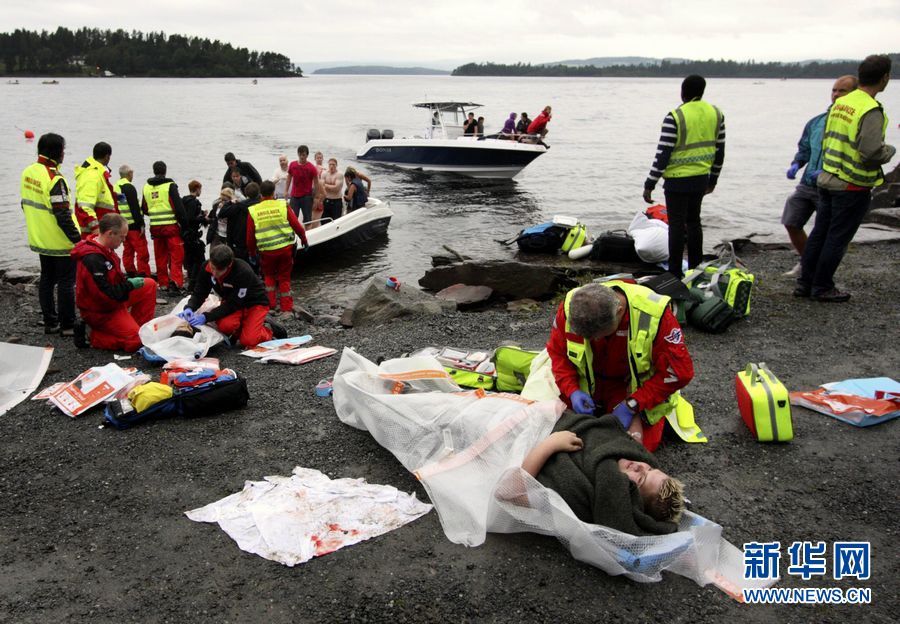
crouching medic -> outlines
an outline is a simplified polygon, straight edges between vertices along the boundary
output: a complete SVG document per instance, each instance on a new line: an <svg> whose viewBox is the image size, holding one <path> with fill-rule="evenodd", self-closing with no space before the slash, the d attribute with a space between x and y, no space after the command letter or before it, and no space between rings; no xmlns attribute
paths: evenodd
<svg viewBox="0 0 900 624"><path fill-rule="evenodd" d="M74 337L76 346L83 348L88 346L87 329L90 329L89 345L97 349L134 352L142 346L138 335L139 327L155 316L156 293L157 287L155 280L140 277L126 278L115 250L123 243L128 233L128 222L119 213L107 213L99 219L98 234L90 236L76 245L70 254L77 263L76 276L76 302L82 321L75 326Z"/></svg>
<svg viewBox="0 0 900 624"><path fill-rule="evenodd" d="M273 338L286 338L286 331L281 325L266 317L269 310L269 303L264 284L246 261L234 257L232 249L226 245L216 245L211 248L209 261L203 270L198 272L193 293L185 308L178 316L187 321L194 328L213 322L219 331L248 349ZM203 305L212 290L222 299L220 305L204 313L196 311Z"/></svg>
<svg viewBox="0 0 900 624"><path fill-rule="evenodd" d="M612 413L631 436L652 452L659 446L667 419L682 439L691 442L705 442L706 438L694 424L692 407L677 392L690 382L694 374L692 359L685 345L682 330L669 306L669 298L642 286L616 280L602 283L592 283L570 291L558 309L547 345L554 378L564 401L578 414L600 414Z"/></svg>

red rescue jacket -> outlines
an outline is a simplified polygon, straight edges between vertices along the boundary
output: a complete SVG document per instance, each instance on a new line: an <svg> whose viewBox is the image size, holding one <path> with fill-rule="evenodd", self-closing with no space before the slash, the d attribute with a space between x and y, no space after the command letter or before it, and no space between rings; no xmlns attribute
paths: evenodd
<svg viewBox="0 0 900 624"><path fill-rule="evenodd" d="M111 312L125 305L129 297L131 287L121 269L120 259L114 251L98 243L93 236L78 243L70 253L77 264L76 277L76 304L80 310L96 312Z"/></svg>

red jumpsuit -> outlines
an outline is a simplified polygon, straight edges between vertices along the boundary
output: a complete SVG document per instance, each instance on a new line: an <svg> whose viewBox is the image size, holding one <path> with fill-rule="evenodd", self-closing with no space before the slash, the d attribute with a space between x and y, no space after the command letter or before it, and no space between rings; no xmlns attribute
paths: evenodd
<svg viewBox="0 0 900 624"><path fill-rule="evenodd" d="M692 359L685 345L681 328L671 311L667 309L663 315L654 341L652 355L653 375L630 395L638 404L638 410L650 409L667 399L671 394L687 385L694 376ZM590 342L593 355L593 365L596 385L593 397L599 413L608 413L619 403L629 397L630 373L628 362L628 343L629 315L627 308L620 325L612 335ZM551 359L554 377L561 393L561 398L571 407L569 395L580 389L578 371L567 356L566 322L564 303L560 303L546 347ZM662 436L665 418L655 425L644 429L643 444L651 452L657 448ZM580 339L574 333L571 338Z"/></svg>
<svg viewBox="0 0 900 624"><path fill-rule="evenodd" d="M155 316L156 282L148 277L141 288L133 290L122 271L118 255L112 250L98 243L94 236L77 244L71 253L77 263L76 280L76 302L83 320L91 329L90 338L91 346L98 349L134 352L142 346L137 332L141 326Z"/></svg>
<svg viewBox="0 0 900 624"><path fill-rule="evenodd" d="M255 223L248 213L247 222L247 244L248 252L251 257L258 253L260 257L260 267L264 280L269 300L270 309L276 309L279 299L281 311L293 312L293 300L291 286L291 278L295 250L293 244L274 250L258 252L256 240ZM304 245L308 244L304 227L289 208L286 212L288 222L293 230L301 239Z"/></svg>

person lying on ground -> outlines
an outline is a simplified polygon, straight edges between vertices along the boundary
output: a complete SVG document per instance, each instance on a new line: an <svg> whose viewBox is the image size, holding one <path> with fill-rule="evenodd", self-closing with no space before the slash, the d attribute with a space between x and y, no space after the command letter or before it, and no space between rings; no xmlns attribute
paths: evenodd
<svg viewBox="0 0 900 624"><path fill-rule="evenodd" d="M235 258L232 249L226 245L216 245L210 249L210 259L205 268L197 278L194 292L184 309L178 316L195 328L213 322L218 331L247 348L251 348L274 337L286 338L286 330L279 324L266 317L270 307L264 285L246 261ZM196 312L204 303L212 290L221 298L220 305L204 313Z"/></svg>
<svg viewBox="0 0 900 624"><path fill-rule="evenodd" d="M556 423L550 436L538 444L525 458L521 467L546 487L557 492L581 521L608 527L634 535L666 534L675 532L685 505L682 483L660 470L654 456L627 434L612 414L597 417L567 410Z"/></svg>

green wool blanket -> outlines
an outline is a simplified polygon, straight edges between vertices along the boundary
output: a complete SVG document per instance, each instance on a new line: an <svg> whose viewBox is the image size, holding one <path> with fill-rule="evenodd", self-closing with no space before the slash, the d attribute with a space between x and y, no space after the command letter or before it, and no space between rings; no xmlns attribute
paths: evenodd
<svg viewBox="0 0 900 624"><path fill-rule="evenodd" d="M601 525L634 535L668 534L677 531L675 523L656 520L644 512L643 503L637 488L617 467L617 460L621 458L648 463L651 467L658 468L657 460L640 444L627 435L613 415L596 416L579 414L566 410L552 431L571 431L583 440L583 449L572 453L560 452L549 458L537 477L539 482L559 493L578 518L586 522Z"/></svg>

